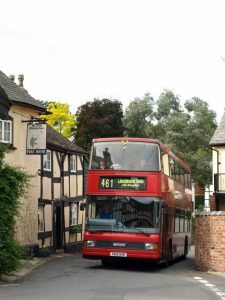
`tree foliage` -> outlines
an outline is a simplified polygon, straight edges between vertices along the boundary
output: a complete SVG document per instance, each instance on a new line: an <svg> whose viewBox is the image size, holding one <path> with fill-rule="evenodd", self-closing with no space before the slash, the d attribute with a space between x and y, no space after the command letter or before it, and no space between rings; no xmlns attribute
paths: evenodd
<svg viewBox="0 0 225 300"><path fill-rule="evenodd" d="M76 120L76 116L70 112L69 106L67 103L53 102L49 102L48 107L48 111L51 113L47 115L43 115L40 117L47 120L47 124L54 128L54 129L67 138L70 138L74 132L77 124Z"/></svg>
<svg viewBox="0 0 225 300"><path fill-rule="evenodd" d="M101 99L103 100L95 99L91 102L89 102L79 107L76 113L77 117L77 129L75 138L75 142L81 147L88 150L90 148L91 142L93 138L106 137L110 137L123 136L123 131L122 118L123 116L122 103L117 100Z"/></svg>
<svg viewBox="0 0 225 300"><path fill-rule="evenodd" d="M19 212L19 198L24 195L25 190L28 185L30 177L29 175L19 168L7 165L4 161L4 157L6 148L0 145L0 209L1 214L0 215L0 274L6 274L16 270L19 265L19 260L21 256L22 252L21 248L18 243L14 239L14 235L13 231L14 227L15 219Z"/></svg>
<svg viewBox="0 0 225 300"><path fill-rule="evenodd" d="M160 94L159 98L156 103L157 109L157 110L155 114L157 120L163 120L169 117L174 113L177 112L181 112L181 107L179 97L176 95L171 91L167 89L166 89Z"/></svg>
<svg viewBox="0 0 225 300"><path fill-rule="evenodd" d="M126 132L130 136L150 137L158 139L166 145L179 157L188 163L192 170L192 174L194 179L199 185L203 187L211 182L211 171L210 167L211 155L211 150L209 147L210 140L217 126L216 121L216 113L208 108L208 103L196 97L194 97L186 101L182 107L179 97L175 95L172 91L166 89L162 92L157 101L151 100L149 103L149 115L147 115L147 100L134 99L129 105L124 115L123 122Z"/></svg>
<svg viewBox="0 0 225 300"><path fill-rule="evenodd" d="M135 98L128 106L125 111L125 113L122 122L123 120L123 125L125 129L124 135L128 136L139 137L147 137L151 135L151 122L153 118L153 113L154 101L152 97L149 93L146 93L143 98Z"/></svg>

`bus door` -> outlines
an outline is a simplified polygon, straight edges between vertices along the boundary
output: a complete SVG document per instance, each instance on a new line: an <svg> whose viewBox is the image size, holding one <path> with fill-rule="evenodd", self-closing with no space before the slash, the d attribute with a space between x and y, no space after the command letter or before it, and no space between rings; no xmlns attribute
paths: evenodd
<svg viewBox="0 0 225 300"><path fill-rule="evenodd" d="M168 228L168 213L167 209L168 207L166 203L164 202L162 202L160 206L160 228L161 246L161 259L165 259L166 257L166 248L167 244Z"/></svg>

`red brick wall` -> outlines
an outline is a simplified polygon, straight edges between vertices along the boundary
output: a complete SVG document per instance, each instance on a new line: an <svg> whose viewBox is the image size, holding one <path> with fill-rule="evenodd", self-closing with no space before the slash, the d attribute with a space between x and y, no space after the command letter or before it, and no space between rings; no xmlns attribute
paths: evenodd
<svg viewBox="0 0 225 300"><path fill-rule="evenodd" d="M210 211L216 211L217 210L216 207L216 202L215 195L211 195L209 198Z"/></svg>
<svg viewBox="0 0 225 300"><path fill-rule="evenodd" d="M220 272L225 272L225 211L213 211L209 212L200 213L196 214L196 218L195 222L196 226L195 231L195 261L197 266L199 270L204 271L210 270Z"/></svg>

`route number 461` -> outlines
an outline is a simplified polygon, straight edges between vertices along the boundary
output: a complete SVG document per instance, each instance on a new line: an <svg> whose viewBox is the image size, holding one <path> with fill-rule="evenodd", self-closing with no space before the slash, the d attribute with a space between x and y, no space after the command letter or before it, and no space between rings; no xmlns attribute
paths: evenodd
<svg viewBox="0 0 225 300"><path fill-rule="evenodd" d="M113 179L109 179L103 178L101 181L101 186L104 188L113 188Z"/></svg>

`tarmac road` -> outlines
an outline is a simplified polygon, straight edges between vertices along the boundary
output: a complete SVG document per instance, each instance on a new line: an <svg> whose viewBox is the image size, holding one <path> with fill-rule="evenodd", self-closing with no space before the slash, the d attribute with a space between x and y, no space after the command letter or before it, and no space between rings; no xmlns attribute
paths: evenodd
<svg viewBox="0 0 225 300"><path fill-rule="evenodd" d="M29 274L15 282L0 284L0 299L7 300L38 300L42 299L55 300L69 299L78 300L127 300L168 299L189 299L198 300L219 299L225 300L225 277L210 273L199 272L195 270L194 259L193 249L186 260L179 261L166 268L158 267L151 267L144 265L122 265L111 268L106 268L101 265L100 261L83 260L80 253L69 255L61 255L36 268Z"/></svg>

